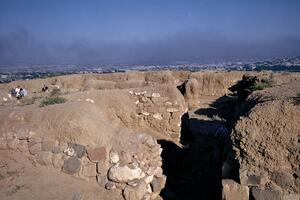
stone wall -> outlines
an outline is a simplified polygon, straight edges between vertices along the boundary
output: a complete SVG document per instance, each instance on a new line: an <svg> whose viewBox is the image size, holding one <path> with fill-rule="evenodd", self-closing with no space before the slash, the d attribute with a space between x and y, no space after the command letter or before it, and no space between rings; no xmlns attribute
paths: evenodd
<svg viewBox="0 0 300 200"><path fill-rule="evenodd" d="M97 181L99 187L103 187L109 190L121 190L125 200L155 199L159 195L160 191L165 185L166 178L162 173L162 161L160 155L162 150L156 140L152 137L144 133L134 134L136 138L136 143L132 144L130 142L124 150L117 147L108 148L107 146L91 147L76 143L69 143L59 142L55 140L35 137L36 133L29 131L25 132L11 133L4 134L0 139L0 150L10 150L20 152L25 156L32 160L33 164L43 167L54 168L77 178L81 178L87 181ZM1 178L6 176L7 171L1 170Z"/></svg>
<svg viewBox="0 0 300 200"><path fill-rule="evenodd" d="M180 139L181 123L181 118L183 114L187 111L187 108L183 96L177 90L174 86L165 86L165 87L148 89L142 90L133 90L129 92L136 101L136 111L138 119L138 126L142 127L146 126L157 132L163 133L167 136L173 139L178 140Z"/></svg>

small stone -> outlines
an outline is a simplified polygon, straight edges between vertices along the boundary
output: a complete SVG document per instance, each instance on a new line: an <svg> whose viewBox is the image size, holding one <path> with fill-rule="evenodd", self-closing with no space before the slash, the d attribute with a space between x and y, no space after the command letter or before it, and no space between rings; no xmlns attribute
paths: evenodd
<svg viewBox="0 0 300 200"><path fill-rule="evenodd" d="M163 119L161 115L162 114L156 113L153 115L153 119L154 118L158 120L162 120Z"/></svg>
<svg viewBox="0 0 300 200"><path fill-rule="evenodd" d="M15 138L11 139L8 139L7 141L7 145L9 149L17 149L19 144L19 140Z"/></svg>
<svg viewBox="0 0 300 200"><path fill-rule="evenodd" d="M91 177L96 177L97 173L96 164L86 164L88 165L84 165L82 169L82 173L84 176Z"/></svg>
<svg viewBox="0 0 300 200"><path fill-rule="evenodd" d="M36 158L37 162L41 165L47 166L51 166L52 164L52 153L48 152L39 152L36 156Z"/></svg>
<svg viewBox="0 0 300 200"><path fill-rule="evenodd" d="M150 184L153 180L154 176L152 175L148 176L144 179L144 180L146 184Z"/></svg>
<svg viewBox="0 0 300 200"><path fill-rule="evenodd" d="M110 181L108 181L105 185L105 189L110 190L112 190L116 188L115 183Z"/></svg>
<svg viewBox="0 0 300 200"><path fill-rule="evenodd" d="M115 164L119 162L119 156L117 152L111 151L109 155L110 161L110 163Z"/></svg>
<svg viewBox="0 0 300 200"><path fill-rule="evenodd" d="M64 161L63 170L65 173L70 174L71 174L71 175L76 173L80 171L81 166L81 162L78 158L72 157Z"/></svg>
<svg viewBox="0 0 300 200"><path fill-rule="evenodd" d="M164 175L163 176L163 171L161 167L157 167L155 171L154 170L154 175L157 177L163 177Z"/></svg>
<svg viewBox="0 0 300 200"><path fill-rule="evenodd" d="M155 98L159 98L160 96L160 94L158 93L152 93L152 97Z"/></svg>
<svg viewBox="0 0 300 200"><path fill-rule="evenodd" d="M160 192L162 188L164 188L166 181L166 177L164 176L165 177L156 178L158 177L153 178L152 182L151 183L152 191L156 193L156 192Z"/></svg>
<svg viewBox="0 0 300 200"><path fill-rule="evenodd" d="M249 189L247 186L241 185L232 180L226 179L224 180L222 180L222 184L223 188L222 193L222 199L227 200L249 200Z"/></svg>
<svg viewBox="0 0 300 200"><path fill-rule="evenodd" d="M51 140L44 140L42 143L42 151L45 151L52 152L52 150L55 144L55 142Z"/></svg>
<svg viewBox="0 0 300 200"><path fill-rule="evenodd" d="M0 149L7 149L7 143L5 139L4 138L0 138Z"/></svg>
<svg viewBox="0 0 300 200"><path fill-rule="evenodd" d="M102 162L98 162L97 165L97 172L103 175L105 174L106 175L109 168L108 163L104 161L100 161Z"/></svg>
<svg viewBox="0 0 300 200"><path fill-rule="evenodd" d="M141 114L147 116L148 116L150 115L151 114L145 111L141 111Z"/></svg>
<svg viewBox="0 0 300 200"><path fill-rule="evenodd" d="M52 157L52 161L54 168L61 169L64 163L64 155L62 154L53 154Z"/></svg>
<svg viewBox="0 0 300 200"><path fill-rule="evenodd" d="M125 165L132 162L132 156L128 153L124 151L122 151L120 157L120 162L124 164Z"/></svg>
<svg viewBox="0 0 300 200"><path fill-rule="evenodd" d="M37 143L33 145L29 148L29 152L33 155L34 155L40 152L41 150L41 143Z"/></svg>
<svg viewBox="0 0 300 200"><path fill-rule="evenodd" d="M73 148L76 156L79 158L81 158L85 155L86 151L86 150L85 146L75 143L71 143L70 145L69 143L69 147Z"/></svg>
<svg viewBox="0 0 300 200"><path fill-rule="evenodd" d="M73 148L69 147L68 147L63 151L66 155L71 156L76 156L75 151Z"/></svg>
<svg viewBox="0 0 300 200"><path fill-rule="evenodd" d="M64 152L63 151L62 147L58 145L54 145L52 149L52 153L57 154Z"/></svg>
<svg viewBox="0 0 300 200"><path fill-rule="evenodd" d="M64 151L68 148L68 144L63 142L60 142L59 145L63 153L64 152L66 152Z"/></svg>
<svg viewBox="0 0 300 200"><path fill-rule="evenodd" d="M96 176L97 182L100 186L105 187L106 183L108 182L107 175L105 175L97 174Z"/></svg>
<svg viewBox="0 0 300 200"><path fill-rule="evenodd" d="M91 148L87 149L87 155L90 160L90 161L95 162L99 162L105 160L106 160L106 158L107 152L105 147L99 147L97 148L93 148L93 149Z"/></svg>
<svg viewBox="0 0 300 200"><path fill-rule="evenodd" d="M172 107L171 108L167 108L167 112L171 112L171 113L175 112L179 112L180 111L176 108Z"/></svg>
<svg viewBox="0 0 300 200"><path fill-rule="evenodd" d="M28 150L28 146L27 142L28 144L27 140L19 140L18 150L21 152L27 152Z"/></svg>
<svg viewBox="0 0 300 200"><path fill-rule="evenodd" d="M84 100L87 102L94 103L94 100L89 98Z"/></svg>
<svg viewBox="0 0 300 200"><path fill-rule="evenodd" d="M16 135L19 140L27 140L29 139L36 134L35 132L26 130L25 131L23 130L19 130Z"/></svg>

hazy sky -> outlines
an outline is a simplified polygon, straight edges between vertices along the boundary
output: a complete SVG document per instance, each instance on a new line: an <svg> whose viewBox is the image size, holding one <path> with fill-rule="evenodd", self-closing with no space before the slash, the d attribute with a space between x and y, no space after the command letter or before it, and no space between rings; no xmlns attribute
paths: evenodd
<svg viewBox="0 0 300 200"><path fill-rule="evenodd" d="M15 63L38 63L42 64L59 63L80 63L85 64L98 63L148 63L176 61L194 61L269 58L300 55L300 0L294 0L158 0L108 0L104 1L82 0L0 0L0 64Z"/></svg>

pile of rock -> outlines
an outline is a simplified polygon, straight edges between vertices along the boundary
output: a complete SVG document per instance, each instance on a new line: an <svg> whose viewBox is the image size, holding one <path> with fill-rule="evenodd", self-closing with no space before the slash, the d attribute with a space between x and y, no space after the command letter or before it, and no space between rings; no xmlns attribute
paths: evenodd
<svg viewBox="0 0 300 200"><path fill-rule="evenodd" d="M95 147L90 147L75 143L68 143L59 142L55 140L39 138L35 137L33 132L28 131L17 134L8 134L0 139L0 150L12 150L21 152L34 158L37 163L43 166L56 168L67 174L84 179L88 181L97 181L100 186L110 190L121 190L123 195L126 200L130 200L153 199L157 198L161 190L165 184L166 178L162 173L162 165L161 154L162 150L156 140L152 137L144 133L136 134L136 143L129 143L128 148L122 149L115 147L108 148L107 146Z"/></svg>
<svg viewBox="0 0 300 200"><path fill-rule="evenodd" d="M163 96L161 93L157 92L142 91L140 92L129 91L131 95L136 98L136 110L140 126L144 126L144 124L159 132L163 132L167 135L174 139L180 139L181 121L181 117L186 111L185 105L175 99L171 99L169 96L165 95Z"/></svg>

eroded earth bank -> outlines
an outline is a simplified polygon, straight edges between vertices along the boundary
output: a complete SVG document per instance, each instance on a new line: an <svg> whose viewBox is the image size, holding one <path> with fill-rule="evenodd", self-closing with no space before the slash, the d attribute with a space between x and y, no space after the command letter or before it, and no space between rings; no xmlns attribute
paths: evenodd
<svg viewBox="0 0 300 200"><path fill-rule="evenodd" d="M191 199L260 200L267 199L278 200L299 200L300 121L300 75L296 73L278 73L264 72L248 74L241 72L204 72L164 71L162 72L137 72L94 75L73 75L26 81L19 81L0 85L0 199L10 200L14 199L35 200L39 199L104 200L146 200L150 199L179 200ZM29 94L20 100L10 96L10 90L18 86L25 87ZM41 91L44 84L49 88L46 92Z"/></svg>

